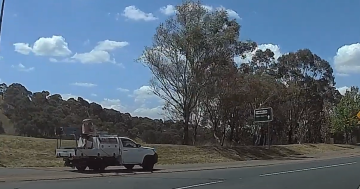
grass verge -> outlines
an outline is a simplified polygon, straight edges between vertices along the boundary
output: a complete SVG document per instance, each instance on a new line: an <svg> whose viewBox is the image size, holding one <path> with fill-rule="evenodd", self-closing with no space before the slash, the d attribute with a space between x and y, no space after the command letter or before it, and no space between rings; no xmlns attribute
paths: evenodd
<svg viewBox="0 0 360 189"><path fill-rule="evenodd" d="M298 155L322 153L325 152L342 151L355 148L354 146L346 145L315 144L295 145L290 145L272 146L270 150L268 150L263 147L244 146L238 147L226 147L194 146L147 144L145 145L148 146L155 147L159 155L159 164L182 164L205 163L209 163L226 162L248 160L257 160L276 159ZM56 140L26 137L4 135L0 135L0 166L5 167L60 167L64 165L62 159L55 158L54 151L56 147ZM63 141L63 146L75 146L75 141Z"/></svg>

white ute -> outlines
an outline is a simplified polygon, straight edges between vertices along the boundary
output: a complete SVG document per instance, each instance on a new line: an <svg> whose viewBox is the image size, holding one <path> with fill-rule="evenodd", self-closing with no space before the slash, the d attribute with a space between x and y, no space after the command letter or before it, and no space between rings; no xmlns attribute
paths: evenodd
<svg viewBox="0 0 360 189"><path fill-rule="evenodd" d="M158 161L158 156L154 148L147 147L143 147L127 137L120 137L115 135L97 134L84 134L84 127L83 125L82 134L79 133L79 129L67 127L57 129L57 135L59 136L57 144L57 148L55 151L57 158L63 158L65 166L75 168L79 171L84 171L87 167L92 170L102 171L109 166L123 166L131 170L136 165L142 166L144 170L152 171L154 166ZM74 135L76 142L76 147L61 147L61 140L63 135ZM82 122L89 122L89 118Z"/></svg>

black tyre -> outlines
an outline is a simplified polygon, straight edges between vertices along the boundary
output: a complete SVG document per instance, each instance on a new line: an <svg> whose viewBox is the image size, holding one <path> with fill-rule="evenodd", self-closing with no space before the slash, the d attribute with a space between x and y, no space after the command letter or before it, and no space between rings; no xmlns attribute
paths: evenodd
<svg viewBox="0 0 360 189"><path fill-rule="evenodd" d="M98 167L98 171L100 172L104 172L106 168L106 166L102 165Z"/></svg>
<svg viewBox="0 0 360 189"><path fill-rule="evenodd" d="M143 165L143 169L146 171L153 171L154 165L153 163L151 163Z"/></svg>
<svg viewBox="0 0 360 189"><path fill-rule="evenodd" d="M128 170L132 170L134 167L134 165L124 165L124 167Z"/></svg>
<svg viewBox="0 0 360 189"><path fill-rule="evenodd" d="M153 159L155 159L151 156L146 156L143 161L143 162L142 166L145 171L153 171L153 170L155 163Z"/></svg>
<svg viewBox="0 0 360 189"><path fill-rule="evenodd" d="M82 172L86 170L87 166L85 165L76 165L75 167L78 171Z"/></svg>

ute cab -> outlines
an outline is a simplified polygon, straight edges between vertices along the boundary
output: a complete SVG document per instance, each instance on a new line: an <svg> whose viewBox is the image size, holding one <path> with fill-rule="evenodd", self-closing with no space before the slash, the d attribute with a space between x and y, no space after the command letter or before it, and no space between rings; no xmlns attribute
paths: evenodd
<svg viewBox="0 0 360 189"><path fill-rule="evenodd" d="M124 166L128 169L132 169L136 165L142 166L143 169L151 171L158 160L158 156L154 148L148 147L143 147L131 139L126 137L120 137L116 135L109 135L103 132L84 132L84 123L81 132L75 128L59 128L58 137L57 148L55 151L57 158L63 158L65 166L74 167L80 171L83 171L87 168L100 171L109 166ZM73 135L76 142L76 147L61 147L61 141L63 135ZM85 122L89 123L88 118Z"/></svg>

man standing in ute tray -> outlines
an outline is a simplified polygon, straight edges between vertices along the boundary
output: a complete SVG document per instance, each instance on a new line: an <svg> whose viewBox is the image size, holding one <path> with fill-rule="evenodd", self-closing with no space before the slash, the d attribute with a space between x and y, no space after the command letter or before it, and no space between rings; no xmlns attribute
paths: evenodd
<svg viewBox="0 0 360 189"><path fill-rule="evenodd" d="M88 148L92 148L92 143L93 145L92 139L93 141L92 135L96 133L96 131L95 127L92 122L91 119L85 119L83 120L82 129L82 138L85 139L83 146L83 147Z"/></svg>

